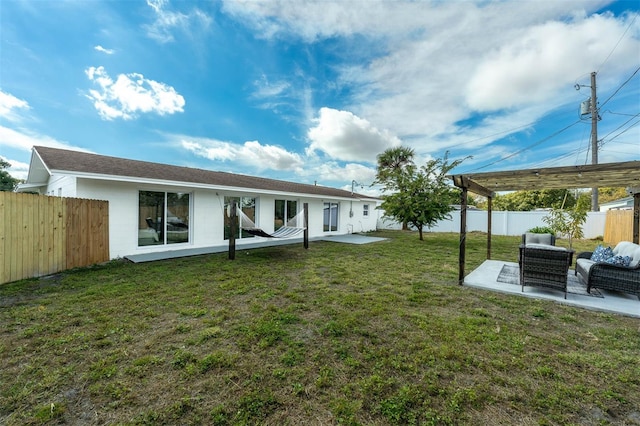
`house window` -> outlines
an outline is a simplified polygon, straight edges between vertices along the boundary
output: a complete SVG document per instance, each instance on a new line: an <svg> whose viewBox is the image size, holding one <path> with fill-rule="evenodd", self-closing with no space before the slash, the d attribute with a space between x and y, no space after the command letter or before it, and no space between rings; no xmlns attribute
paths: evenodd
<svg viewBox="0 0 640 426"><path fill-rule="evenodd" d="M363 207L363 216L369 216L369 206L368 204L364 204Z"/></svg>
<svg viewBox="0 0 640 426"><path fill-rule="evenodd" d="M297 201L285 200L275 200L274 221L274 231L277 230L286 224L286 223L297 215Z"/></svg>
<svg viewBox="0 0 640 426"><path fill-rule="evenodd" d="M139 191L139 221L138 246L159 245L181 243L189 243L190 193L155 192L151 191Z"/></svg>
<svg viewBox="0 0 640 426"><path fill-rule="evenodd" d="M323 212L323 231L328 232L337 231L338 227L337 223L338 217L338 203L329 203L325 202Z"/></svg>
<svg viewBox="0 0 640 426"><path fill-rule="evenodd" d="M230 217L225 213L230 210L227 208L233 203L237 203L238 206L242 211L250 220L258 225L256 222L256 198L250 197L224 197L224 205L225 209L224 220L224 239L227 240L230 238L231 221ZM255 236L243 230L240 233L240 222L239 220L235 230L236 238L240 239L245 238L252 238Z"/></svg>

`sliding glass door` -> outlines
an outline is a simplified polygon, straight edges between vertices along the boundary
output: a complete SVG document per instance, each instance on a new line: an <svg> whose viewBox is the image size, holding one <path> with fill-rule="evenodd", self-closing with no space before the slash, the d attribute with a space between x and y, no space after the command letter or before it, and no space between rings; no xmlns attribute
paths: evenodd
<svg viewBox="0 0 640 426"><path fill-rule="evenodd" d="M232 203L236 203L242 211L254 224L256 220L256 198L252 197L228 197L224 196L224 207L225 211L224 216L224 239L227 240L230 238L231 220L227 213L230 211L230 207ZM240 222L239 220L235 230L236 238L253 238L254 236L244 231L240 232Z"/></svg>
<svg viewBox="0 0 640 426"><path fill-rule="evenodd" d="M325 202L323 212L323 232L333 232L338 230L338 203L333 203Z"/></svg>
<svg viewBox="0 0 640 426"><path fill-rule="evenodd" d="M275 200L274 221L274 231L286 225L288 221L295 217L298 212L297 205L297 201L287 200Z"/></svg>
<svg viewBox="0 0 640 426"><path fill-rule="evenodd" d="M190 193L180 193L145 191L139 191L138 246L160 245L189 242L190 197Z"/></svg>

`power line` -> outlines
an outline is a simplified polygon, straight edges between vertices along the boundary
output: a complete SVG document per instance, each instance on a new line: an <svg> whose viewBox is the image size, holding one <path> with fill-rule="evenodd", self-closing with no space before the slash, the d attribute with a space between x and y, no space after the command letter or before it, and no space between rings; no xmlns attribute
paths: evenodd
<svg viewBox="0 0 640 426"><path fill-rule="evenodd" d="M603 140L607 138L610 135L620 129L628 123L634 120L634 118L636 118L640 116L640 113L638 113L631 118L625 122L623 123L615 129L610 132L605 136L602 138ZM633 125L629 127L629 128L633 127ZM628 129L624 130L627 131Z"/></svg>
<svg viewBox="0 0 640 426"><path fill-rule="evenodd" d="M640 124L640 120L638 120L627 128L622 131L607 141L608 142L610 142L614 140L618 137L625 133L631 129L639 124Z"/></svg>
<svg viewBox="0 0 640 426"><path fill-rule="evenodd" d="M619 92L640 70L639 66L633 73L622 85L617 88L611 96L601 104L599 108L601 108Z"/></svg>
<svg viewBox="0 0 640 426"><path fill-rule="evenodd" d="M498 132L488 135L479 137L468 141L457 144L457 147L468 145L481 140L490 138L496 136L511 133L534 125L540 123L547 121L554 117L550 117L541 120L537 120L533 122L528 123L521 126Z"/></svg>
<svg viewBox="0 0 640 426"><path fill-rule="evenodd" d="M614 112L610 110L607 110L603 112L603 114L605 113L609 113L609 114L625 116L634 117L638 116L640 114L634 114L620 113Z"/></svg>
<svg viewBox="0 0 640 426"><path fill-rule="evenodd" d="M598 68L597 73L601 67L607 62L617 48L620 43L624 38L626 34L632 26L634 23L638 15L636 14L619 39L611 51L602 63Z"/></svg>
<svg viewBox="0 0 640 426"><path fill-rule="evenodd" d="M492 162L480 167L471 170L466 173L478 171L513 157L523 152L535 147L562 133L582 121L579 120L567 126L544 138L543 139L523 148L511 154Z"/></svg>

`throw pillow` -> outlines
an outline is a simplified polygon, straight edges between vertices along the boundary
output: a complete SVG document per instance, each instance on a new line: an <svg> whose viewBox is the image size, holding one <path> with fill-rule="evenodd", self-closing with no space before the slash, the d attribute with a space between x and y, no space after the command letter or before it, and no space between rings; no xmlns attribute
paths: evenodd
<svg viewBox="0 0 640 426"><path fill-rule="evenodd" d="M597 262L601 262L605 261L609 258L614 256L613 251L610 246L605 248L605 247L601 245L598 245L592 254L591 259L592 261Z"/></svg>
<svg viewBox="0 0 640 426"><path fill-rule="evenodd" d="M629 266L631 261L631 257L629 256L625 256L617 255L609 258L605 260L605 262L616 266L622 266L627 267Z"/></svg>

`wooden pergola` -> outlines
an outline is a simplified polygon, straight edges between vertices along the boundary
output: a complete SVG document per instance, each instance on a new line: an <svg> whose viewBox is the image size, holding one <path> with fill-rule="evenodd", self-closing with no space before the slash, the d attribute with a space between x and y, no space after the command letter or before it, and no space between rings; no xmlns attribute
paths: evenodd
<svg viewBox="0 0 640 426"><path fill-rule="evenodd" d="M639 243L640 237L640 161L628 161L630 162L607 163L591 165L533 169L478 173L473 173L451 176L455 185L462 190L460 211L461 219L459 257L459 284L463 285L465 273L466 239L466 214L468 202L468 191L487 197L488 201L487 230L487 259L491 259L491 231L492 199L496 192L505 191L553 189L565 189L607 187L628 187L634 198L633 231L633 242Z"/></svg>

